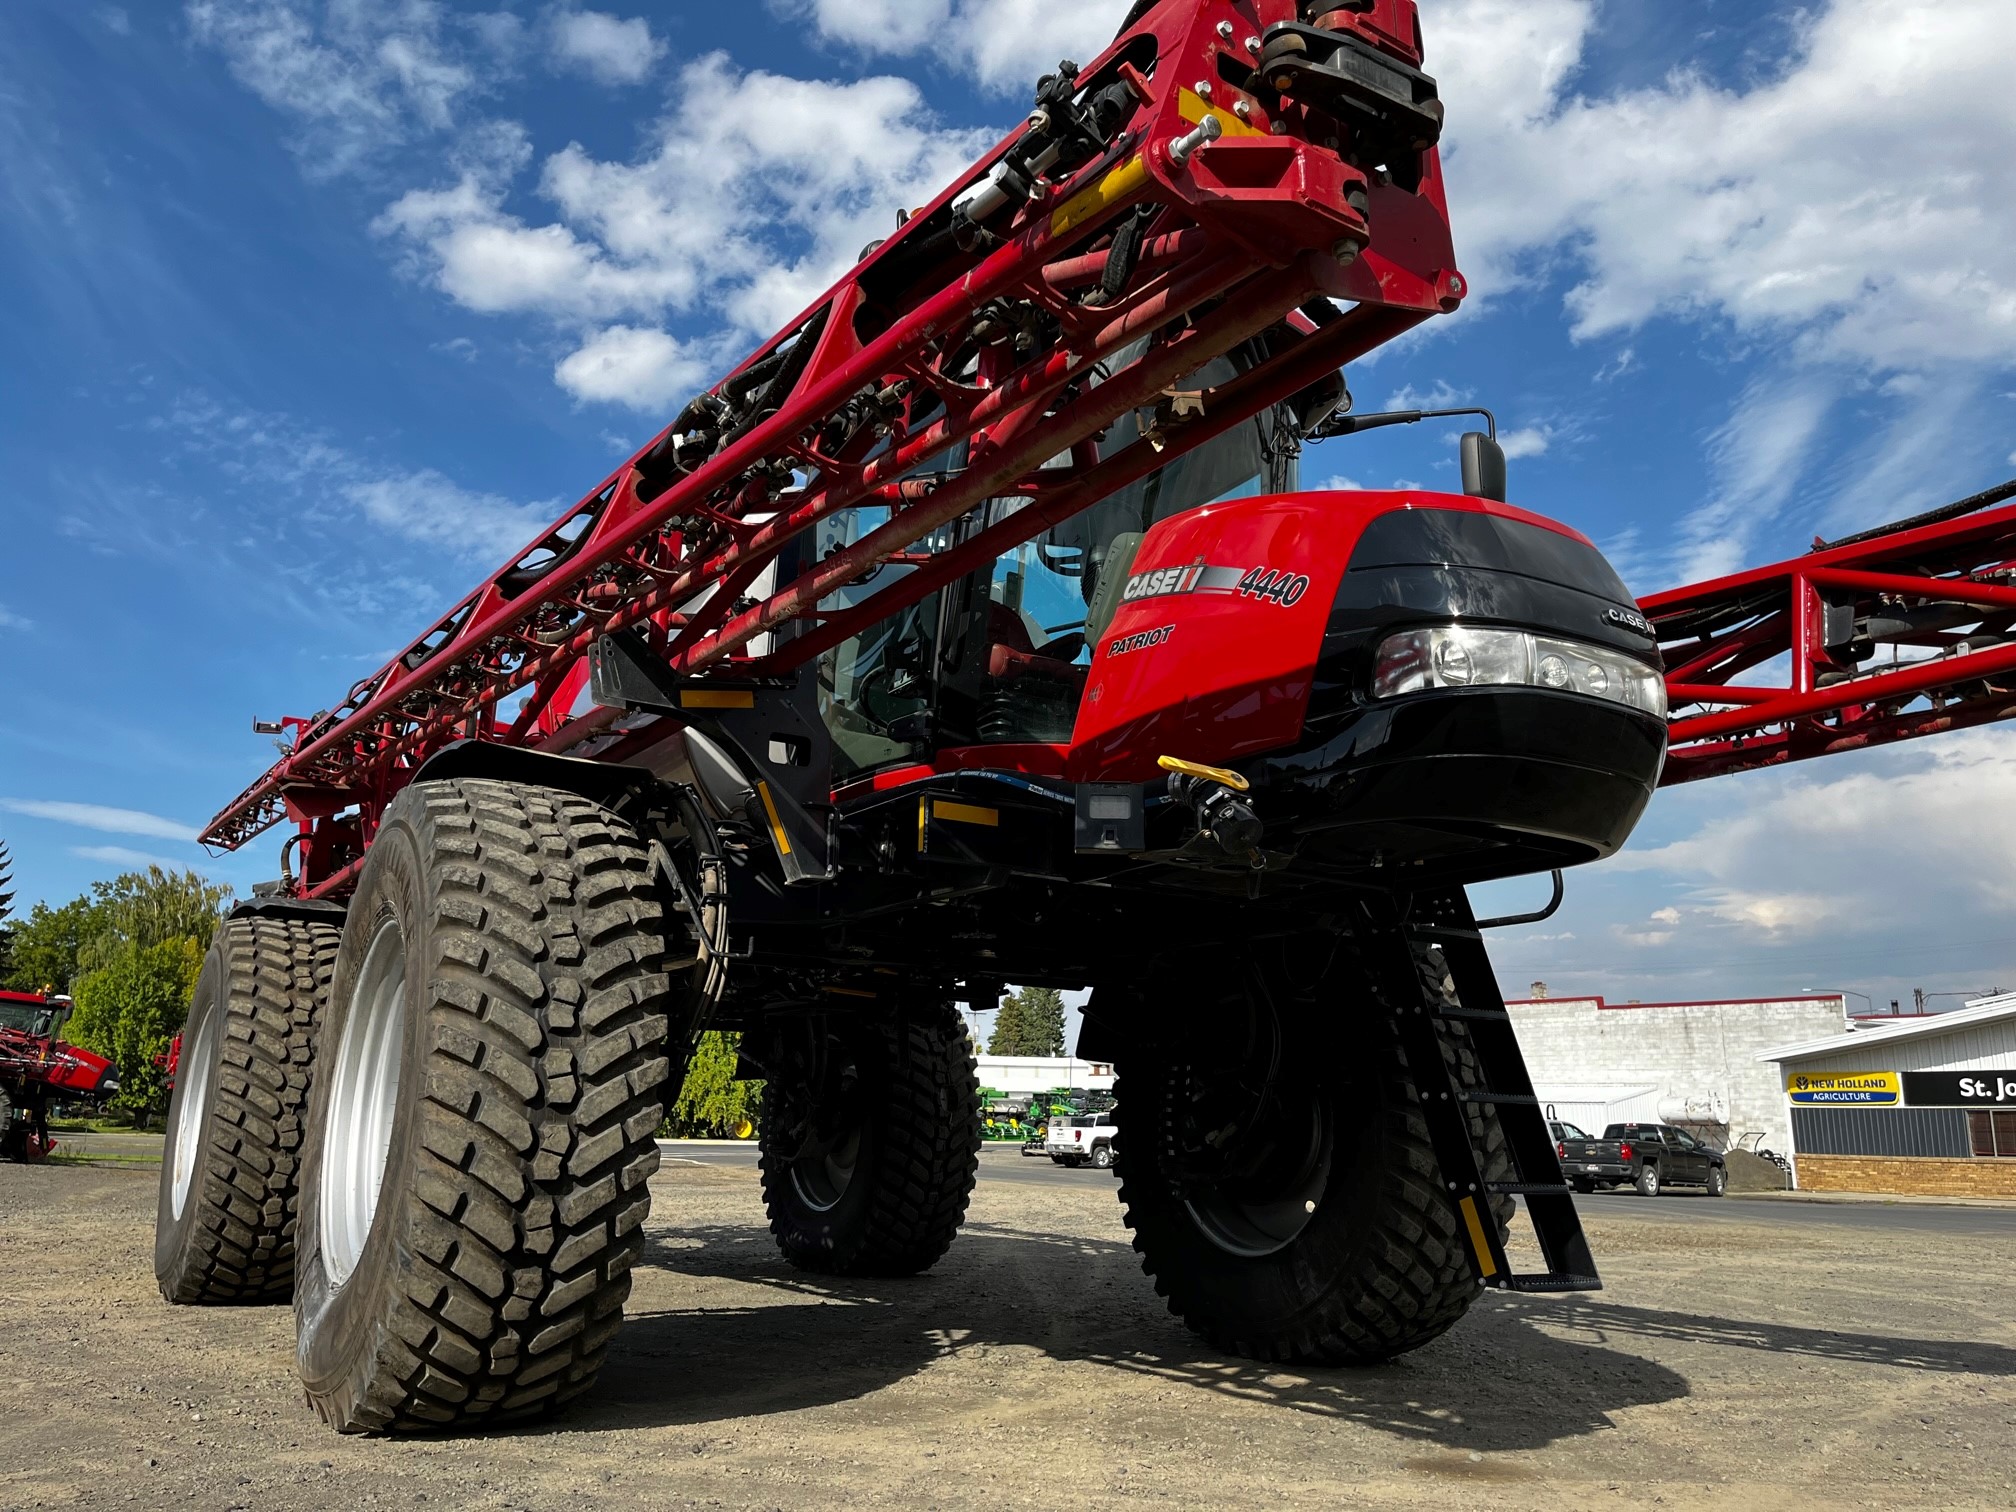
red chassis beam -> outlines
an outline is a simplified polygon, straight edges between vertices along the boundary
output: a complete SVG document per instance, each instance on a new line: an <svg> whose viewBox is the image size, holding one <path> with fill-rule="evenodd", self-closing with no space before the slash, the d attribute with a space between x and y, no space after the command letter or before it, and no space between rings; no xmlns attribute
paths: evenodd
<svg viewBox="0 0 2016 1512"><path fill-rule="evenodd" d="M1663 782L1677 783L1983 724L2016 715L2016 505L1869 534L1789 561L1648 597L1640 604L1661 640L1673 716ZM1769 663L1784 679L1752 684L1741 679Z"/></svg>
<svg viewBox="0 0 2016 1512"><path fill-rule="evenodd" d="M204 843L233 850L286 817L301 828L303 892L341 892L389 800L433 750L466 736L597 756L626 754L649 736L612 732L613 710L571 716L588 650L603 635L636 626L679 674L778 674L1298 390L1462 298L1432 130L1365 169L1354 124L1288 92L1238 87L1269 26L1297 19L1297 0L1162 0L989 155L868 255L807 311L331 712L289 722L292 749L205 828ZM842 613L821 610L834 591L893 558L917 562L919 544L992 498L1026 505ZM1420 64L1413 0L1377 0L1321 19L1406 72ZM887 510L886 522L832 557L782 572L787 549L823 519L859 507ZM1172 405L1172 391L1207 361L1266 332L1268 359L1227 384ZM1063 140L1056 120L1102 98L1121 107L1088 148L1037 157L1034 144ZM1141 416L1141 439L1105 455L1099 440L1128 411ZM966 466L934 477L919 469L964 442ZM1350 306L1322 323L1291 316L1316 298ZM796 632L757 655L750 642L787 625Z"/></svg>

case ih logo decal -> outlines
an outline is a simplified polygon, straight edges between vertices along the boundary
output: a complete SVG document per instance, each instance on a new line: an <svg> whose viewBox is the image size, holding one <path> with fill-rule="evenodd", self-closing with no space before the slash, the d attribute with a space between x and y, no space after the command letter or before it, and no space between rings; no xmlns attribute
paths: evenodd
<svg viewBox="0 0 2016 1512"><path fill-rule="evenodd" d="M1173 633L1174 625L1165 625L1160 627L1118 638L1107 644L1106 654L1109 658L1159 646L1168 640Z"/></svg>
<svg viewBox="0 0 2016 1512"><path fill-rule="evenodd" d="M1284 606L1293 605L1306 592L1310 579L1305 575L1259 566L1248 569L1195 563L1139 573L1129 578L1120 597L1123 604L1160 596L1194 593L1237 594Z"/></svg>
<svg viewBox="0 0 2016 1512"><path fill-rule="evenodd" d="M1634 632L1650 639L1658 639L1657 634L1650 622L1641 614L1630 610L1613 607L1605 610L1602 617L1605 622Z"/></svg>

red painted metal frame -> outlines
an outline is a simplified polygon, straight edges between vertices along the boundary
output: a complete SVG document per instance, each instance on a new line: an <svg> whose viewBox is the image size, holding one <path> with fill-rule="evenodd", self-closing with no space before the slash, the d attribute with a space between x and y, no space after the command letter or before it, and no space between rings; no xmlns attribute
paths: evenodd
<svg viewBox="0 0 2016 1512"><path fill-rule="evenodd" d="M782 673L1297 391L1461 299L1438 158L1427 150L1415 191L1348 164L1349 127L1291 100L1244 95L1225 80L1248 64L1267 25L1296 19L1296 0L1164 0L1079 77L1092 87L1125 79L1136 106L1105 151L986 224L996 234L963 251L944 233L947 209L980 183L1022 134L1014 132L716 389L802 342L811 356L775 408L661 493L639 492L648 446L331 712L290 722L293 749L205 827L204 843L232 850L287 817L301 828L300 891L326 896L348 888L384 806L432 751L463 737L621 759L665 732L616 732L614 710L572 715L589 647L603 634L639 626L676 673L739 676ZM756 586L796 538L845 509L885 508L888 519L857 542L760 593ZM1414 0L1381 0L1322 20L1418 65ZM1266 331L1271 357L1176 413L1167 396L1202 364ZM1142 206L1157 207L1131 280L1109 301L1082 297L1102 277L1116 224ZM989 499L1026 499L1014 516L932 555L913 548ZM917 567L848 610L822 610L834 591L895 557ZM1044 332L1026 353L987 333L1003 301ZM1098 444L1115 418L1139 413L1143 438L1109 455ZM1333 322L1284 324L1299 305L1323 296L1350 306ZM832 422L879 395L879 420L834 444ZM916 477L919 466L964 441L968 464L941 478ZM1222 134L1187 153L1171 150L1209 114ZM750 642L788 624L797 632L758 656ZM1125 347L1146 341L1144 353L1114 373L1104 367Z"/></svg>
<svg viewBox="0 0 2016 1512"><path fill-rule="evenodd" d="M1640 604L1662 640L1673 719L1664 783L1672 784L1984 724L2016 715L2016 505L1814 551L1805 557L1650 596ZM1828 605L1852 609L1858 623L1916 613L1929 625L1899 627L1845 646L1827 646L1824 615ZM1784 682L1744 682L1746 673L1783 663Z"/></svg>

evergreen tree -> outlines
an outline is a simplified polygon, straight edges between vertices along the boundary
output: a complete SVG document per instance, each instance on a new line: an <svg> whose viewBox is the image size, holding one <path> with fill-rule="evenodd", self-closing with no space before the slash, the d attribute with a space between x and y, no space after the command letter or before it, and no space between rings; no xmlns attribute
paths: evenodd
<svg viewBox="0 0 2016 1512"><path fill-rule="evenodd" d="M1064 1005L1060 994L1054 988L1026 987L1005 997L1001 1002L988 1046L988 1054L1020 1056L1061 1056L1064 1052Z"/></svg>
<svg viewBox="0 0 2016 1512"><path fill-rule="evenodd" d="M6 922L11 916L11 905L15 895L12 890L11 859L4 842L0 842L0 983L6 982L11 977L11 952L13 933Z"/></svg>

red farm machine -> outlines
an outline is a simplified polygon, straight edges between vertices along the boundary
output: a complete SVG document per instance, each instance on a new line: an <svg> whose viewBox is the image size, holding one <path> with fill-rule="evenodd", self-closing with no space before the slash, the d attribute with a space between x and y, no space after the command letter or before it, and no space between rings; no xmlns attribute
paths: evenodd
<svg viewBox="0 0 2016 1512"><path fill-rule="evenodd" d="M469 1424L549 1408L589 1388L619 1321L642 1236L662 1108L703 1028L739 1030L746 1074L763 1077L762 1191L784 1257L809 1270L890 1277L928 1268L954 1239L976 1173L978 1091L957 1001L991 1004L1006 982L1092 989L1078 1053L1119 1068L1120 1196L1145 1268L1177 1314L1224 1349L1264 1359L1374 1363L1439 1336L1485 1288L1566 1292L1599 1284L1481 941L1464 884L1582 864L1619 848L1659 784L2003 716L2016 706L2012 512L1958 514L1640 605L1582 535L1505 501L1503 457L1487 433L1463 437L1464 492L1297 492L1302 444L1420 415L1352 416L1343 366L1463 300L1436 149L1443 115L1411 0L1142 0L1102 57L1042 79L1027 123L864 255L834 287L333 710L285 721L286 755L210 823L205 840L232 849L285 822L280 876L221 929L194 1001L171 1118L156 1253L163 1294L178 1302L294 1298L301 1375L320 1415L348 1432ZM1543 1268L1515 1273L1505 1235L1523 1194ZM1792 669L1784 689L1739 681L1768 664Z"/></svg>
<svg viewBox="0 0 2016 1512"><path fill-rule="evenodd" d="M0 990L0 1161L33 1163L45 1159L56 1143L47 1130L50 1106L65 1103L98 1106L120 1090L115 1066L105 1058L62 1041L58 1036L72 1009L68 999Z"/></svg>

